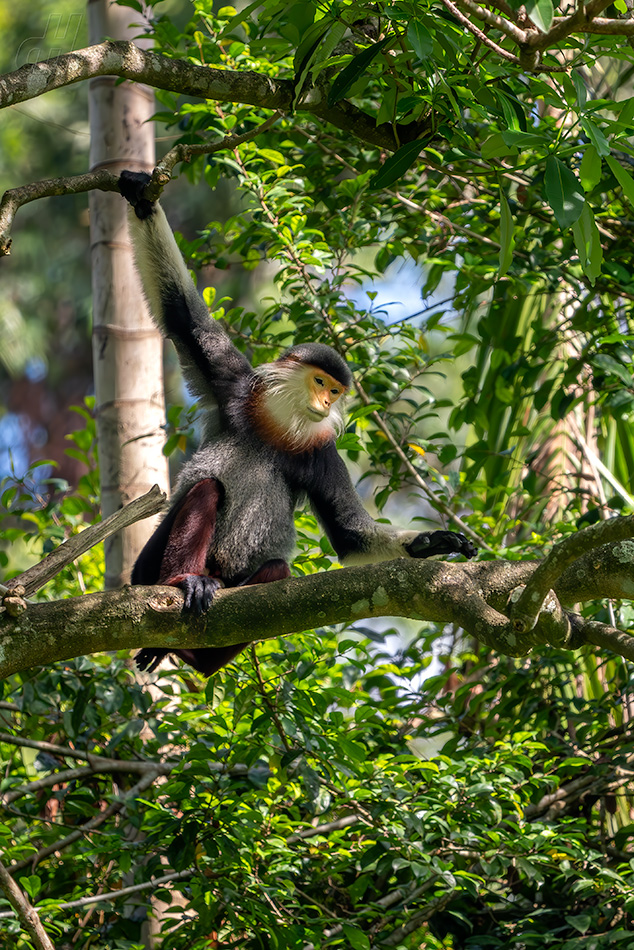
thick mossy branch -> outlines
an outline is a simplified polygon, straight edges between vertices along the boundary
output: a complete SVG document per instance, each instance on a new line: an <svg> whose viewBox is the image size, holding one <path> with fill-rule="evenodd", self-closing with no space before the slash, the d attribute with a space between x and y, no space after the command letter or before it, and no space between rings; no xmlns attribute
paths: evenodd
<svg viewBox="0 0 634 950"><path fill-rule="evenodd" d="M511 592L528 583L540 562L487 561L463 563L419 561L406 559L295 578L263 585L220 591L206 617L196 618L182 614L182 595L178 589L162 587L135 587L48 603L32 604L16 617L0 615L0 676L87 653L144 647L190 647L219 646L265 639L331 624L350 624L369 617L398 616L433 622L458 624L498 653L522 656L538 643L562 643L562 626L559 620L560 606L602 597L630 598L634 593L633 571L634 541L600 547L578 561L559 578L542 617L527 635L519 636L507 614ZM566 630L573 630L572 646L596 642L634 660L634 636L565 612Z"/></svg>

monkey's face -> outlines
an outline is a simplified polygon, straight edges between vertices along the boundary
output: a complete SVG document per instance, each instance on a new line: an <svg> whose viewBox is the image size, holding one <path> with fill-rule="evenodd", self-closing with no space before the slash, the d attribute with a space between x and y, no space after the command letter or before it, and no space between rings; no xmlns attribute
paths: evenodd
<svg viewBox="0 0 634 950"><path fill-rule="evenodd" d="M285 451L297 452L310 450L336 438L344 429L343 411L345 388L335 378L318 366L289 359L258 366L256 376L262 383L253 390L252 416L258 433L263 439L276 447Z"/></svg>
<svg viewBox="0 0 634 950"><path fill-rule="evenodd" d="M306 405L307 412L315 421L327 418L333 405L340 397L344 391L342 385L330 375L318 367L306 364L304 379L305 390L307 398Z"/></svg>

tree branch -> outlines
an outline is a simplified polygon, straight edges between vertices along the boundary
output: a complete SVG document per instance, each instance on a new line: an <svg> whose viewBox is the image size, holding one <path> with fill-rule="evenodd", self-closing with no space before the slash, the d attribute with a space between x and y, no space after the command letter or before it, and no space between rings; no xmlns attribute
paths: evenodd
<svg viewBox="0 0 634 950"><path fill-rule="evenodd" d="M193 870L183 870L185 871L172 872L157 878L110 892L90 896L72 901L60 903L46 913L50 913L60 910L65 910L79 908L107 901L112 901L148 890L154 890L174 881L186 879L197 873ZM8 918L12 916L11 912L1 912L0 918Z"/></svg>
<svg viewBox="0 0 634 950"><path fill-rule="evenodd" d="M36 950L55 950L54 946L46 933L36 910L11 876L7 868L0 860L0 885L7 899L14 909L22 927L32 940Z"/></svg>
<svg viewBox="0 0 634 950"><path fill-rule="evenodd" d="M15 215L21 206L37 199L97 190L119 193L119 177L102 168L82 175L65 177L34 182L6 191L0 201L0 257L10 254L11 242L10 233ZM273 126L283 114L278 111L257 127L241 134L232 134L216 142L204 142L193 144L179 144L173 147L155 167L151 181L147 188L147 197L156 201L169 180L176 164L187 161L198 155L215 153L222 150L235 148L241 144L253 139Z"/></svg>
<svg viewBox="0 0 634 950"><path fill-rule="evenodd" d="M428 121L395 127L389 122L376 126L375 118L344 100L329 108L325 93L316 87L310 88L300 99L298 103L294 103L294 84L292 80L277 80L249 70L237 71L196 65L139 48L129 41L108 41L103 43L65 54L34 64L26 64L15 71L0 77L0 108L27 101L51 90L103 75L117 76L183 95L223 102L236 102L281 112L298 111L310 114L352 134L357 138L388 150L394 150L404 143L420 137L430 128Z"/></svg>
<svg viewBox="0 0 634 950"><path fill-rule="evenodd" d="M541 562L489 561L458 563L399 559L389 562L292 578L268 584L219 591L209 612L199 619L182 613L183 595L176 587L137 587L32 605L16 618L0 615L0 673L2 677L24 669L90 653L142 647L192 647L223 646L287 635L328 624L352 624L364 618L400 616L442 624L455 623L499 653L522 656L538 643L553 641L561 645L561 623L547 606L534 626L523 633L509 620L509 597L519 586L528 585ZM600 547L572 563L553 585L560 606L604 597L631 598L634 545L630 541ZM574 633L574 646L593 641L599 633L582 618L566 615ZM611 634L610 645L627 656L634 638L619 630ZM91 761L90 754L76 756Z"/></svg>
<svg viewBox="0 0 634 950"><path fill-rule="evenodd" d="M576 32L613 35L630 36L634 36L634 20L625 20L596 17L584 25L576 28ZM553 22L553 27L557 27L562 20L568 19L556 17Z"/></svg>
<svg viewBox="0 0 634 950"><path fill-rule="evenodd" d="M634 536L634 516L614 518L592 525L554 545L547 557L539 564L526 587L513 606L511 614L514 628L520 635L530 629L536 622L546 597L564 571L582 556L595 548L619 541L626 541Z"/></svg>
<svg viewBox="0 0 634 950"><path fill-rule="evenodd" d="M458 8L451 0L442 0L445 6L452 14L456 19L460 23L467 29L482 43L491 49L504 59L515 64L519 65L519 58L515 55L505 50L492 40L469 20Z"/></svg>
<svg viewBox="0 0 634 950"><path fill-rule="evenodd" d="M40 562L7 582L7 590L22 588L24 592L21 596L30 596L56 575L68 564L117 531L159 512L166 502L166 494L155 484L146 494L134 500L99 523L87 527L78 534L65 541Z"/></svg>
<svg viewBox="0 0 634 950"><path fill-rule="evenodd" d="M153 771L149 771L131 788L124 795L118 796L104 811L99 811L90 819L63 838L58 839L27 858L15 863L8 869L10 874L14 874L29 867L34 869L40 861L53 854L66 848L103 824L114 815L125 811L127 804L148 789L159 776L161 763L157 763Z"/></svg>
<svg viewBox="0 0 634 950"><path fill-rule="evenodd" d="M481 6L472 0L458 0L459 3L474 16L482 21L504 33L520 45L526 43L526 31L520 28L514 23L503 17Z"/></svg>
<svg viewBox="0 0 634 950"><path fill-rule="evenodd" d="M101 169L81 175L44 180L24 185L14 189L6 190L0 202L0 256L7 256L10 251L11 241L9 234L15 215L21 206L40 198L80 193L96 189L107 191L118 191L118 177L105 170Z"/></svg>
<svg viewBox="0 0 634 950"><path fill-rule="evenodd" d="M614 0L593 0L585 5L581 3L572 15L557 19L546 33L531 32L527 37L527 46L537 50L542 50L554 46L570 35L576 32L587 32L587 27L592 23L593 19L611 4ZM616 20L615 23L624 24L628 21Z"/></svg>

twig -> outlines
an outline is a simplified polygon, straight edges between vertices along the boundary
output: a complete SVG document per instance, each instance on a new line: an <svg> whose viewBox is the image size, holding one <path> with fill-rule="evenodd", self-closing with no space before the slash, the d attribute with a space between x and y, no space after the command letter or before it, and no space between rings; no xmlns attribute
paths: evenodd
<svg viewBox="0 0 634 950"><path fill-rule="evenodd" d="M500 31L505 33L518 44L525 44L527 35L526 32L507 20L507 19L480 6L472 0L459 0L459 3L468 10L474 16Z"/></svg>
<svg viewBox="0 0 634 950"><path fill-rule="evenodd" d="M519 57L505 50L500 46L489 38L486 34L473 24L458 8L451 0L441 0L446 8L451 12L454 17L482 43L497 53L501 57L514 64L519 65L520 61Z"/></svg>
<svg viewBox="0 0 634 950"><path fill-rule="evenodd" d="M262 676L259 661L253 644L251 647L251 655L260 689L260 693L271 715L274 724L282 742L287 752L291 751L292 747L286 734L278 715L275 703L271 701Z"/></svg>
<svg viewBox="0 0 634 950"><path fill-rule="evenodd" d="M7 899L11 903L23 929L29 936L37 950L55 950L54 946L44 929L38 913L14 880L5 865L0 860L0 885Z"/></svg>
<svg viewBox="0 0 634 950"><path fill-rule="evenodd" d="M150 889L155 889L165 884L193 876L196 872L192 869L176 872L171 872L161 877L135 885L131 885L111 892L83 898L73 901L60 903L51 908L47 907L44 913L53 913L59 910L63 910L84 907L104 901L111 901ZM1 912L0 918L6 918L12 916L11 912ZM47 950L56 950L52 945L47 945Z"/></svg>
<svg viewBox="0 0 634 950"><path fill-rule="evenodd" d="M157 763L155 770L142 777L125 795L118 798L105 809L97 814L65 837L54 842L27 858L13 864L9 870L13 874L28 867L35 868L40 861L53 854L64 849L100 826L114 815L126 809L128 803L151 786L161 773L160 768L160 763Z"/></svg>
<svg viewBox="0 0 634 950"><path fill-rule="evenodd" d="M85 528L79 534L68 539L41 561L6 583L10 591L18 587L24 588L25 596L31 595L57 574L68 564L117 531L161 511L167 497L158 485L154 485L149 491L99 523Z"/></svg>
<svg viewBox="0 0 634 950"><path fill-rule="evenodd" d="M450 901L454 895L455 889L453 888L445 894L433 900L422 909L416 913L404 924L393 931L387 938L381 939L374 945L381 946L395 946L400 943L410 934L421 926L421 924L430 919L436 914L443 910Z"/></svg>
<svg viewBox="0 0 634 950"><path fill-rule="evenodd" d="M356 824L363 819L358 815L350 815L340 819L304 829L286 838L286 843L290 845L311 837L322 834L328 834L332 831L339 830Z"/></svg>
<svg viewBox="0 0 634 950"><path fill-rule="evenodd" d="M280 109L265 121L251 130L240 135L236 134L225 136L221 141L213 143L178 144L168 151L162 160L157 164L152 176L153 183L160 182L162 187L171 177L171 173L175 165L181 162L188 162L193 157L204 154L210 154L227 149L233 149L244 143L252 140L272 127L284 114ZM152 185L148 185L146 191L147 197L153 200Z"/></svg>

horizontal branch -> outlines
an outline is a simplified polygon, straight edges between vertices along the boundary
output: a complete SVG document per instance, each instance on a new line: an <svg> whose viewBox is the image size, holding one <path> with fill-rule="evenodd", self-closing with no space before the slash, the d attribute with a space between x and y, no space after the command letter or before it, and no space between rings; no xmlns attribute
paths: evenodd
<svg viewBox="0 0 634 950"><path fill-rule="evenodd" d="M509 655L523 655L539 642L561 642L560 623L553 625L553 617L563 605L606 597L630 598L634 543L626 542L600 547L574 562L560 577L537 625L523 636L509 621L509 599L513 591L529 582L540 562L492 561L457 563L405 559L288 579L269 584L219 591L209 612L200 618L182 613L183 597L179 589L168 587L136 587L31 605L16 617L0 616L0 673L2 677L27 668L90 653L142 647L184 648L228 645L276 637L331 624L352 624L368 617L404 617L441 624L455 623L497 652ZM634 655L634 638L620 630L621 640L612 634L612 641L622 655ZM586 641L584 617L566 621L574 633L575 647Z"/></svg>
<svg viewBox="0 0 634 950"><path fill-rule="evenodd" d="M94 190L119 193L119 175L104 169L98 169L84 174L44 180L28 183L6 191L0 200L0 256L9 255L12 241L10 233L16 213L25 204L41 198L88 192ZM189 161L196 156L234 149L271 128L281 116L282 112L276 112L258 126L244 133L227 135L218 141L189 144L180 143L170 149L156 167L146 190L146 196L151 200L157 200L168 181L176 164ZM144 518L154 512L148 511Z"/></svg>
<svg viewBox="0 0 634 950"><path fill-rule="evenodd" d="M313 86L298 102L294 102L294 84L292 80L280 80L249 70L240 71L195 65L185 60L175 59L147 50L140 49L129 41L108 41L87 48L60 55L36 64L26 64L15 71L0 77L0 108L33 99L51 90L105 75L120 77L179 94L222 102L235 102L275 111L288 112L292 109L312 115L363 140L380 148L394 150L404 143L417 138L430 129L428 121L395 127L387 122L377 126L374 118L345 100L328 107L326 93Z"/></svg>
<svg viewBox="0 0 634 950"><path fill-rule="evenodd" d="M634 20L626 20L596 17L584 25L577 28L577 32L611 35L634 36ZM560 19L556 17L553 22L553 26L557 26Z"/></svg>
<svg viewBox="0 0 634 950"><path fill-rule="evenodd" d="M102 168L82 175L42 180L5 191L0 202L0 256L9 254L11 243L9 233L15 216L20 207L32 201L47 197L61 196L86 192L91 190L118 191L118 177Z"/></svg>

